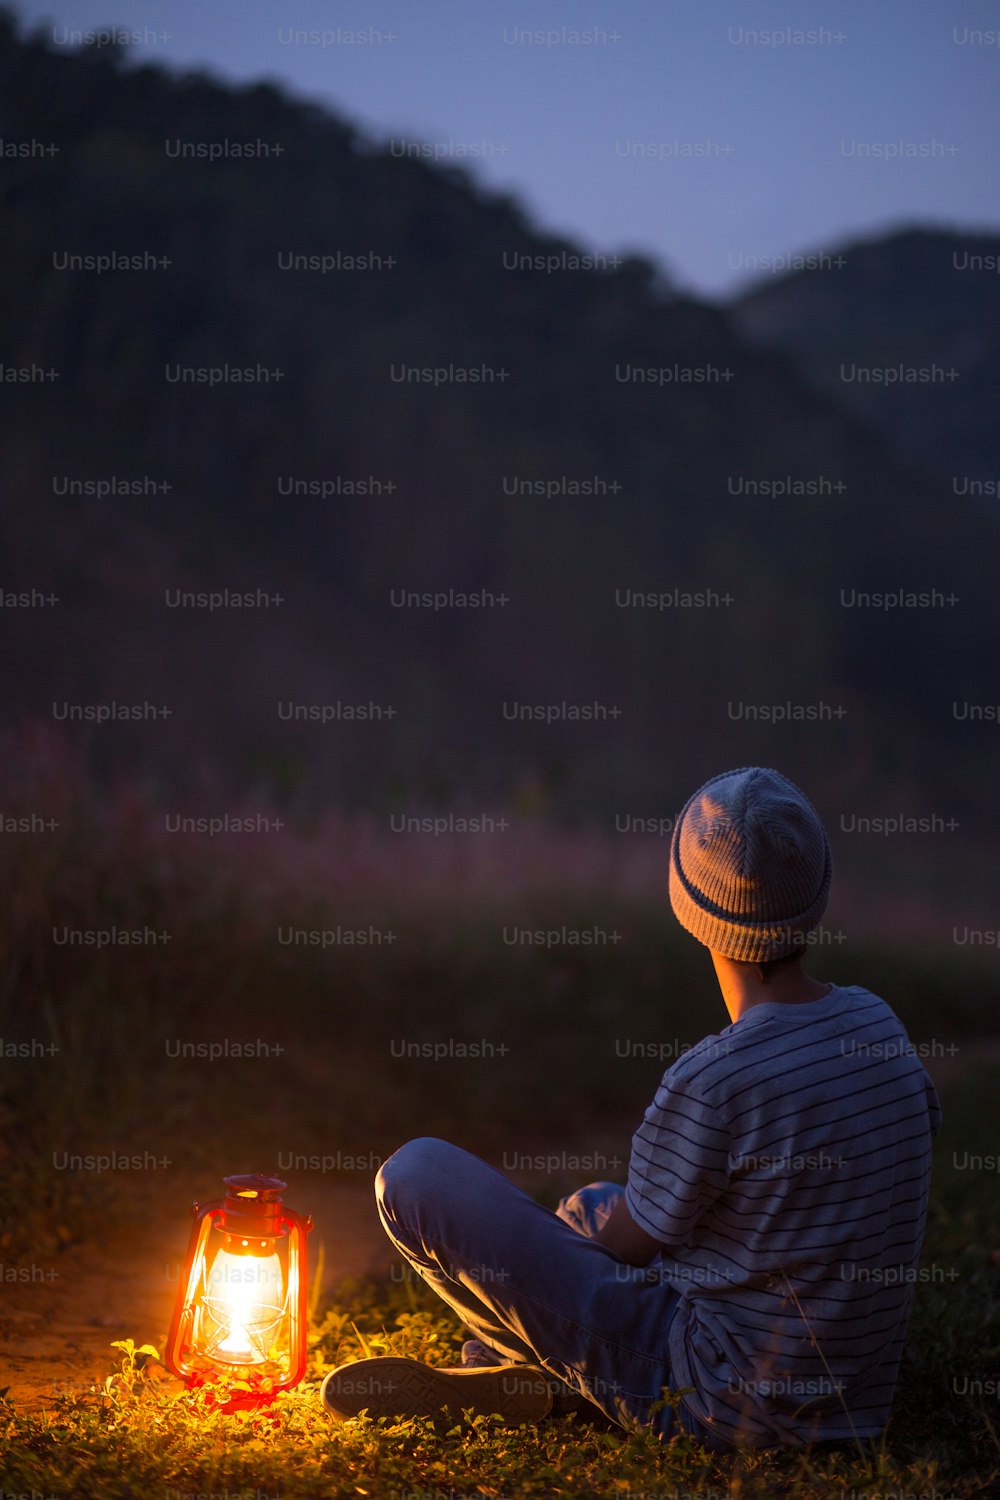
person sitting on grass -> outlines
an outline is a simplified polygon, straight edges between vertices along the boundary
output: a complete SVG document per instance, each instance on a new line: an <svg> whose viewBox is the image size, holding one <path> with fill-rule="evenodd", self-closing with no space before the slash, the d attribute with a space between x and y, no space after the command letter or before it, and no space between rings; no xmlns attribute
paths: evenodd
<svg viewBox="0 0 1000 1500"><path fill-rule="evenodd" d="M334 1418L494 1412L514 1423L572 1409L597 1410L624 1429L691 1433L716 1450L878 1437L890 1413L926 1218L932 1136L941 1124L937 1095L901 1024L886 1002L861 986L819 982L802 969L802 954L827 904L832 869L828 839L814 807L793 783L776 771L753 766L715 776L689 799L673 829L668 890L677 920L708 949L731 1024L684 1053L669 1067L633 1139L626 1186L590 1184L549 1211L482 1160L440 1139L419 1138L395 1151L376 1175L377 1212L394 1246L472 1331L460 1369L443 1369L395 1356L355 1361L329 1372L322 1399Z"/></svg>

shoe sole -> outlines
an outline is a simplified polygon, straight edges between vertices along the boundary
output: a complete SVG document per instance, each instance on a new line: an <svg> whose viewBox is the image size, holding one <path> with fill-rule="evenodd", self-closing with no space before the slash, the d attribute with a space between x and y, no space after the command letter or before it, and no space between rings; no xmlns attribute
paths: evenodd
<svg viewBox="0 0 1000 1500"><path fill-rule="evenodd" d="M327 1412L337 1420L347 1420L366 1410L370 1417L436 1416L446 1412L458 1420L466 1410L475 1415L498 1415L512 1425L537 1422L550 1413L552 1397L549 1378L541 1367L509 1364L488 1368L441 1370L410 1358L386 1356L350 1362L327 1374L320 1392Z"/></svg>

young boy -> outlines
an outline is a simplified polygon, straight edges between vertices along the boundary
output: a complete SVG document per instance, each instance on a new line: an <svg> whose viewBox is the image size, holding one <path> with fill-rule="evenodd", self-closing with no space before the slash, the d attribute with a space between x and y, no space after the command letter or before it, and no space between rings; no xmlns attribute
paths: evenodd
<svg viewBox="0 0 1000 1500"><path fill-rule="evenodd" d="M671 905L683 927L709 949L731 1024L685 1053L669 1068L633 1139L627 1186L594 1183L549 1212L487 1164L442 1140L413 1140L385 1162L375 1183L379 1213L390 1240L472 1331L461 1370L443 1370L393 1357L352 1362L328 1374L322 1393L335 1417L483 1411L534 1421L552 1411L595 1407L624 1428L691 1432L717 1450L878 1436L889 1417L927 1210L931 1137L941 1122L937 1096L898 1019L884 1001L860 987L819 982L802 971L801 955L826 906L831 878L831 852L820 818L799 788L775 771L754 767L716 776L687 801L672 836L669 882Z"/></svg>

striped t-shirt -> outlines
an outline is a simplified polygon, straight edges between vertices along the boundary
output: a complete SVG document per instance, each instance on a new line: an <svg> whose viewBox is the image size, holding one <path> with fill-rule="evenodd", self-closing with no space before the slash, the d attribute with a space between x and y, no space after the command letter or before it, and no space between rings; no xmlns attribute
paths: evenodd
<svg viewBox="0 0 1000 1500"><path fill-rule="evenodd" d="M755 1447L879 1434L886 1423L896 1382L927 1209L932 1135L941 1125L937 1095L901 1023L883 999L852 985L806 1004L760 1003L718 1034L707 1037L669 1068L633 1140L627 1189L628 1210L638 1224L668 1247L650 1270L682 1294L668 1336L672 1388L694 1388L683 1400L695 1417L726 1441Z"/></svg>

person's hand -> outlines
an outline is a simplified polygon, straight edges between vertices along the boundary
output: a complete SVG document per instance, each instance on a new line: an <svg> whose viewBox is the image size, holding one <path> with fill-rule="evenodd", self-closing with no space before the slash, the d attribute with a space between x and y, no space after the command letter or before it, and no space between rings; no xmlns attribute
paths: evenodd
<svg viewBox="0 0 1000 1500"><path fill-rule="evenodd" d="M636 1266L646 1266L665 1248L662 1243L650 1235L631 1217L624 1194L613 1209L607 1221L595 1237L597 1243L608 1249L624 1262Z"/></svg>

